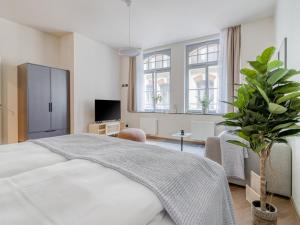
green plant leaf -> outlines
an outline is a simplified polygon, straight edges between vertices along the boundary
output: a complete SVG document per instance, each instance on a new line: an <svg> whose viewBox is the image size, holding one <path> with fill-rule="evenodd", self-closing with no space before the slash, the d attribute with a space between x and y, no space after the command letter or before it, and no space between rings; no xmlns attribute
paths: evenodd
<svg viewBox="0 0 300 225"><path fill-rule="evenodd" d="M286 130L282 132L281 131L278 135L278 137L282 138L283 137L293 136L298 134L300 133L300 129L293 129L289 130Z"/></svg>
<svg viewBox="0 0 300 225"><path fill-rule="evenodd" d="M270 101L267 95L264 90L263 90L258 86L256 86L261 95L265 100L268 104Z"/></svg>
<svg viewBox="0 0 300 225"><path fill-rule="evenodd" d="M292 69L293 70L288 70L288 73L279 81L282 81L280 82L285 81L296 75L300 74L300 71L299 71Z"/></svg>
<svg viewBox="0 0 300 225"><path fill-rule="evenodd" d="M262 151L267 147L268 143L262 143L264 144L260 144L257 146L256 147L254 150L257 154L258 153Z"/></svg>
<svg viewBox="0 0 300 225"><path fill-rule="evenodd" d="M261 126L256 124L251 124L253 125L250 125L243 127L243 129L245 132L252 133L258 133L256 132L262 129L262 128Z"/></svg>
<svg viewBox="0 0 300 225"><path fill-rule="evenodd" d="M224 126L239 127L240 127L240 124L239 123L227 120L225 121L224 121L217 123L218 126L223 125Z"/></svg>
<svg viewBox="0 0 300 225"><path fill-rule="evenodd" d="M250 141L250 137L247 135L241 130L242 131L238 131L237 134L238 136L245 140L249 142Z"/></svg>
<svg viewBox="0 0 300 225"><path fill-rule="evenodd" d="M227 142L231 144L237 145L241 147L248 148L249 148L249 146L239 141L235 140L228 140Z"/></svg>
<svg viewBox="0 0 300 225"><path fill-rule="evenodd" d="M240 73L244 75L253 79L254 78L257 76L257 72L254 70L249 69L247 68L243 68L245 69L241 69Z"/></svg>
<svg viewBox="0 0 300 225"><path fill-rule="evenodd" d="M274 71L275 72L270 73L270 75L267 81L269 83L267 84L273 85L275 84L281 79L288 73L288 70L284 69L278 69Z"/></svg>
<svg viewBox="0 0 300 225"><path fill-rule="evenodd" d="M274 132L272 131L277 131L283 129L291 127L291 126L295 123L291 122L290 123L280 124L274 127L271 131Z"/></svg>
<svg viewBox="0 0 300 225"><path fill-rule="evenodd" d="M280 104L284 102L289 100L294 99L300 96L300 92L295 92L284 96L280 98L275 102L278 104Z"/></svg>
<svg viewBox="0 0 300 225"><path fill-rule="evenodd" d="M269 62L267 66L269 72L270 71L271 71L280 67L283 66L283 62L279 60L274 60L270 62Z"/></svg>
<svg viewBox="0 0 300 225"><path fill-rule="evenodd" d="M248 109L244 111L251 117L255 119L255 121L259 122L263 122L267 120L266 119L263 115L258 112L255 112L251 110Z"/></svg>
<svg viewBox="0 0 300 225"><path fill-rule="evenodd" d="M294 110L300 111L300 99L296 98L296 99L291 100L290 108Z"/></svg>
<svg viewBox="0 0 300 225"><path fill-rule="evenodd" d="M276 48L274 47L270 47L266 49L265 49L260 57L262 62L262 63L267 64L269 62L276 50Z"/></svg>
<svg viewBox="0 0 300 225"><path fill-rule="evenodd" d="M300 83L292 82L294 83L290 83L277 87L273 90L275 92L273 93L285 94L293 92L300 90Z"/></svg>
<svg viewBox="0 0 300 225"><path fill-rule="evenodd" d="M269 107L268 108L269 112L273 113L274 114L282 114L286 112L287 110L287 108L283 106L273 103L269 103Z"/></svg>
<svg viewBox="0 0 300 225"><path fill-rule="evenodd" d="M260 73L263 74L267 71L267 65L265 64L263 64L258 61L249 61L248 63L250 64L252 68L253 68Z"/></svg>
<svg viewBox="0 0 300 225"><path fill-rule="evenodd" d="M242 115L239 113L231 112L226 114L222 117L229 119L232 119L230 120L235 119L236 119L240 117Z"/></svg>
<svg viewBox="0 0 300 225"><path fill-rule="evenodd" d="M282 138L278 138L278 139L273 140L278 143L281 143L288 144L288 141L286 139Z"/></svg>
<svg viewBox="0 0 300 225"><path fill-rule="evenodd" d="M300 129L300 126L295 124L295 125L290 126L289 129Z"/></svg>

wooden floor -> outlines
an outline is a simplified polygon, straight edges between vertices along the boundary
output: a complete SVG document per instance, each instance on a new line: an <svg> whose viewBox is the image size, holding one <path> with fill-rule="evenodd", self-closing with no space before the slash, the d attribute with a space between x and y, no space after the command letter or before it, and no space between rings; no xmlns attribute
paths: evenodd
<svg viewBox="0 0 300 225"><path fill-rule="evenodd" d="M251 225L251 211L250 204L246 201L245 196L245 188L234 185L230 186L234 204L236 220L236 224L239 225ZM300 221L292 204L291 200L286 198L275 196L272 201L274 205L276 205L279 211L278 225L300 225Z"/></svg>

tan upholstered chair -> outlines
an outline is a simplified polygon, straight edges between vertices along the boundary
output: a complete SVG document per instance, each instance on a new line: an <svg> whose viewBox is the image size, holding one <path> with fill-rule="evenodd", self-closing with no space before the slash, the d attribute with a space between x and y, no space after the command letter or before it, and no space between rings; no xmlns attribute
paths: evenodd
<svg viewBox="0 0 300 225"><path fill-rule="evenodd" d="M291 196L292 186L292 151L290 146L283 144L275 144L272 149L272 152L270 157L271 161L271 167L267 164L267 178L268 184L267 184L269 192L289 197ZM251 170L259 174L259 159L257 155L252 151L248 151L250 156L245 160L245 172L246 180L235 179L233 178L228 178L229 182L231 183L245 186L245 185L250 183L250 174ZM212 137L207 139L206 144L205 156L210 159L222 165L221 150L220 145L220 141L219 137Z"/></svg>

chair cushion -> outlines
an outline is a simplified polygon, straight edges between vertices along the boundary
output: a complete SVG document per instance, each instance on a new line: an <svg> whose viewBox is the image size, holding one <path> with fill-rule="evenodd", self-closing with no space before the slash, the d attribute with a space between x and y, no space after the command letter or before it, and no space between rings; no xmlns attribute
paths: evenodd
<svg viewBox="0 0 300 225"><path fill-rule="evenodd" d="M146 135L144 131L140 129L136 128L127 128L122 130L121 130L118 136L120 138L134 141L141 142L146 142Z"/></svg>

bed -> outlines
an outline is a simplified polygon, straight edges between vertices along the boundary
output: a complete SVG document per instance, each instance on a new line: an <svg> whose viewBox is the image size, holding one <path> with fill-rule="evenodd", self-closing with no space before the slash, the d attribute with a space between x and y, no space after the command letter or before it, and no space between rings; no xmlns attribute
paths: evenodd
<svg viewBox="0 0 300 225"><path fill-rule="evenodd" d="M115 225L195 225L199 224L208 225L228 225L235 224L231 198L226 177L222 168L217 163L186 153L176 152L154 146L108 137L83 134L42 139L16 144L0 146L0 225L7 225ZM190 179L195 178L201 174L201 179Z"/></svg>

